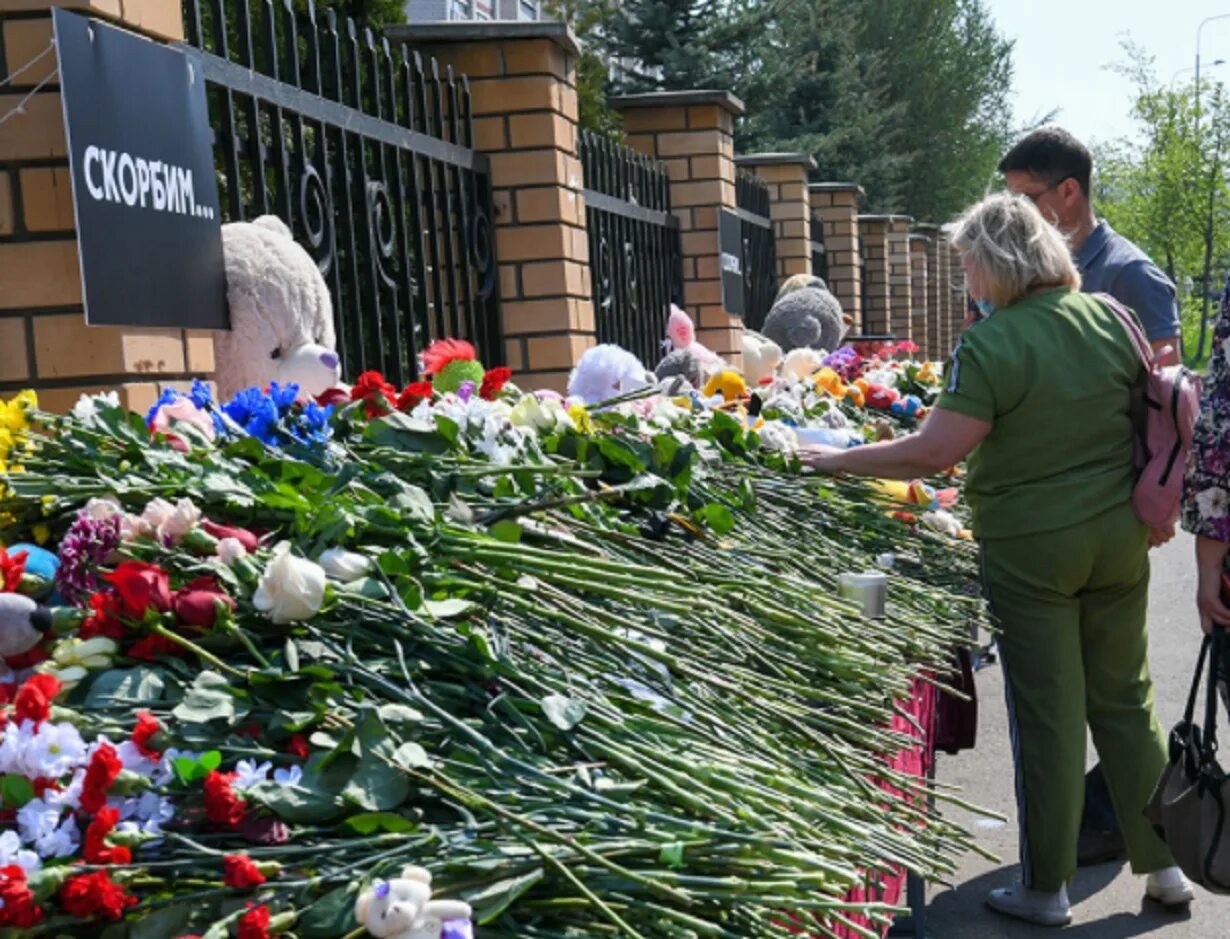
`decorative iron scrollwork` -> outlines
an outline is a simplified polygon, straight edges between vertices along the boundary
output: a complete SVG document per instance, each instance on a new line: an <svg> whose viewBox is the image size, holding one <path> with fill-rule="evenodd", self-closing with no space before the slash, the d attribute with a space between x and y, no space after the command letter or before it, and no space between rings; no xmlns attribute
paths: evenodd
<svg viewBox="0 0 1230 939"><path fill-rule="evenodd" d="M335 240L333 236L333 211L330 196L318 171L309 163L303 167L300 181L299 208L308 240L322 275L327 277L333 266L335 258Z"/></svg>
<svg viewBox="0 0 1230 939"><path fill-rule="evenodd" d="M490 216L485 210L480 199L471 204L472 215L469 236L469 249L477 280L478 296L483 299L490 297L494 292L496 281L496 271L493 230Z"/></svg>
<svg viewBox="0 0 1230 939"><path fill-rule="evenodd" d="M366 185L367 216L371 243L376 250L374 258L376 270L386 287L396 290L399 282L386 268L386 262L392 264L396 258L397 223L386 184L381 181L369 180Z"/></svg>

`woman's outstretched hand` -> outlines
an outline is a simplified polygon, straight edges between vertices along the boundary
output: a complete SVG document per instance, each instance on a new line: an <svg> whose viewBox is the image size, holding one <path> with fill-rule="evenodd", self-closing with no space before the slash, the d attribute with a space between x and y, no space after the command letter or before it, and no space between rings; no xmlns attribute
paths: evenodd
<svg viewBox="0 0 1230 939"><path fill-rule="evenodd" d="M839 462L840 458L846 451L841 448L816 444L801 448L798 452L799 459L804 466L819 472L828 473L840 472Z"/></svg>

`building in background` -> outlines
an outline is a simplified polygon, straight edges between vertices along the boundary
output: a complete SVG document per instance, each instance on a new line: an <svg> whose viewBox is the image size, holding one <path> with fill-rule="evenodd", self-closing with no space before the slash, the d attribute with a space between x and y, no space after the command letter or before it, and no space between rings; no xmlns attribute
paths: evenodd
<svg viewBox="0 0 1230 939"><path fill-rule="evenodd" d="M407 0L405 7L407 21L413 23L429 22L502 21L534 21L543 17L543 0Z"/></svg>

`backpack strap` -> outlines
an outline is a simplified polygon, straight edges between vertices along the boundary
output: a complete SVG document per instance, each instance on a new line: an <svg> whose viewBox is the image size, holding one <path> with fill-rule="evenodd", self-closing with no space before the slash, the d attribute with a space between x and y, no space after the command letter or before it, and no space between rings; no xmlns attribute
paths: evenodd
<svg viewBox="0 0 1230 939"><path fill-rule="evenodd" d="M1151 346L1143 332L1136 317L1116 299L1107 293L1097 293L1093 295L1099 300L1120 320L1147 373L1154 367L1154 355Z"/></svg>

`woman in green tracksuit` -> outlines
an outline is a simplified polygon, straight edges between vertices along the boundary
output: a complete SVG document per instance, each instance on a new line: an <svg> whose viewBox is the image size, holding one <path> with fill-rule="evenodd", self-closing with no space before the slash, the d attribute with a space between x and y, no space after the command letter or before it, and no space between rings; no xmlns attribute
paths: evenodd
<svg viewBox="0 0 1230 939"><path fill-rule="evenodd" d="M1192 890L1141 813L1166 762L1165 737L1156 718L1147 661L1148 544L1169 534L1145 529L1129 505L1133 479L1129 392L1143 370L1122 324L1096 298L1079 292L1079 278L1062 235L1022 196L996 195L974 206L959 221L953 238L983 316L964 333L953 353L945 390L918 435L844 451L814 447L802 454L805 463L821 471L904 479L930 476L969 457L966 492L982 554L984 589L1000 630L998 641L1005 675L1019 817L1022 883L993 891L987 902L997 911L1043 925L1063 925L1071 921L1066 885L1076 870L1076 846L1082 808L1087 722L1103 764L1135 873L1147 875L1146 894L1172 907L1192 900Z"/></svg>

